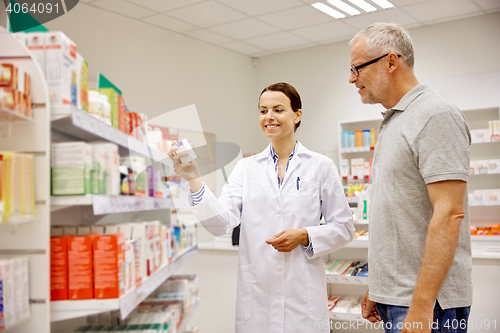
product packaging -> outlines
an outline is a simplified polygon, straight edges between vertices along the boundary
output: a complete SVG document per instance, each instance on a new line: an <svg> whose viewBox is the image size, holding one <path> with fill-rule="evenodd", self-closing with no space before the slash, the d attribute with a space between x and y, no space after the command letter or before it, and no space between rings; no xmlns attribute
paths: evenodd
<svg viewBox="0 0 500 333"><path fill-rule="evenodd" d="M178 148L176 152L176 154L181 154L188 153L188 156L186 156L179 159L183 163L187 163L197 158L196 154L195 153L186 138L173 145Z"/></svg>
<svg viewBox="0 0 500 333"><path fill-rule="evenodd" d="M103 175L103 182L100 184L99 191L100 194L116 195L120 195L120 184L119 163L118 146L112 143L102 142L90 142L93 148L103 152L104 161L102 165L104 174ZM96 169L95 160L94 160L94 173Z"/></svg>
<svg viewBox="0 0 500 333"><path fill-rule="evenodd" d="M92 187L91 174L93 161L92 160L92 146L82 142L66 142L64 143L55 143L51 145L51 191L52 195L83 195L92 193Z"/></svg>
<svg viewBox="0 0 500 333"><path fill-rule="evenodd" d="M99 299L118 298L124 294L125 288L124 284L125 266L125 240L123 234L119 233L114 235L95 236L94 241L94 294L95 298Z"/></svg>
<svg viewBox="0 0 500 333"><path fill-rule="evenodd" d="M110 105L110 118L111 126L117 128L119 128L119 117L120 95L115 89L111 88L101 88L98 90L101 95L105 95L107 98L107 100Z"/></svg>
<svg viewBox="0 0 500 333"><path fill-rule="evenodd" d="M37 62L40 68L43 75L45 75L45 37L46 33L28 33L27 36L26 44L36 62Z"/></svg>
<svg viewBox="0 0 500 333"><path fill-rule="evenodd" d="M76 63L78 88L77 89L78 94L77 99L77 107L84 111L88 111L88 91L89 81L88 64L85 60L81 55L77 53L77 59Z"/></svg>
<svg viewBox="0 0 500 333"><path fill-rule="evenodd" d="M76 51L76 46L63 32L51 32L45 34L45 76L49 92L51 106L69 105L72 104L76 105L77 68L76 65L77 60Z"/></svg>
<svg viewBox="0 0 500 333"><path fill-rule="evenodd" d="M93 282L92 241L95 236L66 236L67 240L68 256L68 299L72 300L91 299L93 298Z"/></svg>
<svg viewBox="0 0 500 333"><path fill-rule="evenodd" d="M64 300L68 300L68 266L67 243L67 237L51 237L50 272L51 301Z"/></svg>

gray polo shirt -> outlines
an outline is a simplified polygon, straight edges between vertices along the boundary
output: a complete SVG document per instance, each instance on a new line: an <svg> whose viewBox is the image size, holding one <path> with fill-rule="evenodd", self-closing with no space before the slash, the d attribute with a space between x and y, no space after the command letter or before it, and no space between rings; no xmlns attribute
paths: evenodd
<svg viewBox="0 0 500 333"><path fill-rule="evenodd" d="M407 93L395 107L385 112L374 154L374 160L372 168L373 182L370 212L369 239L369 284L370 300L381 303L402 306L410 306L423 259L425 245L428 228L433 214L433 209L426 186L430 183L448 180L468 180L470 133L465 116L457 107L435 94L426 85L419 85ZM461 223L460 235L454 259L443 286L437 296L442 309L470 306L472 302L472 288L471 273L472 265L468 197L466 192L464 198L465 217Z"/></svg>

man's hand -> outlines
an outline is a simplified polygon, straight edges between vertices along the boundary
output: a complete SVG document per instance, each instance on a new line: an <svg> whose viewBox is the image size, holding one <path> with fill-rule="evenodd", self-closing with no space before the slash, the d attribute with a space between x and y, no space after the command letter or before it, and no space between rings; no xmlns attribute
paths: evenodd
<svg viewBox="0 0 500 333"><path fill-rule="evenodd" d="M271 245L279 252L290 252L297 247L301 243L307 246L309 242L307 230L304 228L298 228L296 229L289 229L281 232L275 235L266 241L266 243Z"/></svg>
<svg viewBox="0 0 500 333"><path fill-rule="evenodd" d="M362 311L362 317L373 323L377 323L382 321L382 320L379 315L376 307L374 302L369 299L369 292L367 292L364 297L361 303Z"/></svg>
<svg viewBox="0 0 500 333"><path fill-rule="evenodd" d="M418 309L410 307L409 311L405 319L401 332L404 333L430 333L432 328L433 314L433 308L427 309Z"/></svg>

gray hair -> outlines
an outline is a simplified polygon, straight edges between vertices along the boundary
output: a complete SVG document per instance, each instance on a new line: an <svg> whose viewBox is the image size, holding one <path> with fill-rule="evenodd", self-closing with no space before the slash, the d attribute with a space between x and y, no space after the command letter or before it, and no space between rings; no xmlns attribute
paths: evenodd
<svg viewBox="0 0 500 333"><path fill-rule="evenodd" d="M361 38L365 39L367 49L366 51L368 55L375 57L381 56L383 54L391 52L395 52L401 56L408 67L413 69L414 63L414 50L412 40L408 32L398 25L393 23L374 23L356 34L349 43L350 47Z"/></svg>

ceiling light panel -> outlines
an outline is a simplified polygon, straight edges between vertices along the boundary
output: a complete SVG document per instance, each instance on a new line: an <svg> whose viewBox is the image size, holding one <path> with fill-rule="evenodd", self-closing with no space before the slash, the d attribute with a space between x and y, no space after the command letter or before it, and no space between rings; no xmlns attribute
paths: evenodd
<svg viewBox="0 0 500 333"><path fill-rule="evenodd" d="M340 0L327 0L327 2L343 11L352 16L361 14L361 12L353 7Z"/></svg>
<svg viewBox="0 0 500 333"><path fill-rule="evenodd" d="M379 6L384 9L392 8L395 6L392 3L386 0L370 0Z"/></svg>
<svg viewBox="0 0 500 333"><path fill-rule="evenodd" d="M367 12L372 12L377 10L377 8L375 7L363 0L349 0L349 2L350 2L363 10Z"/></svg>
<svg viewBox="0 0 500 333"><path fill-rule="evenodd" d="M328 15L333 17L337 19L343 18L346 16L345 15L324 4L320 2L317 2L310 5Z"/></svg>

